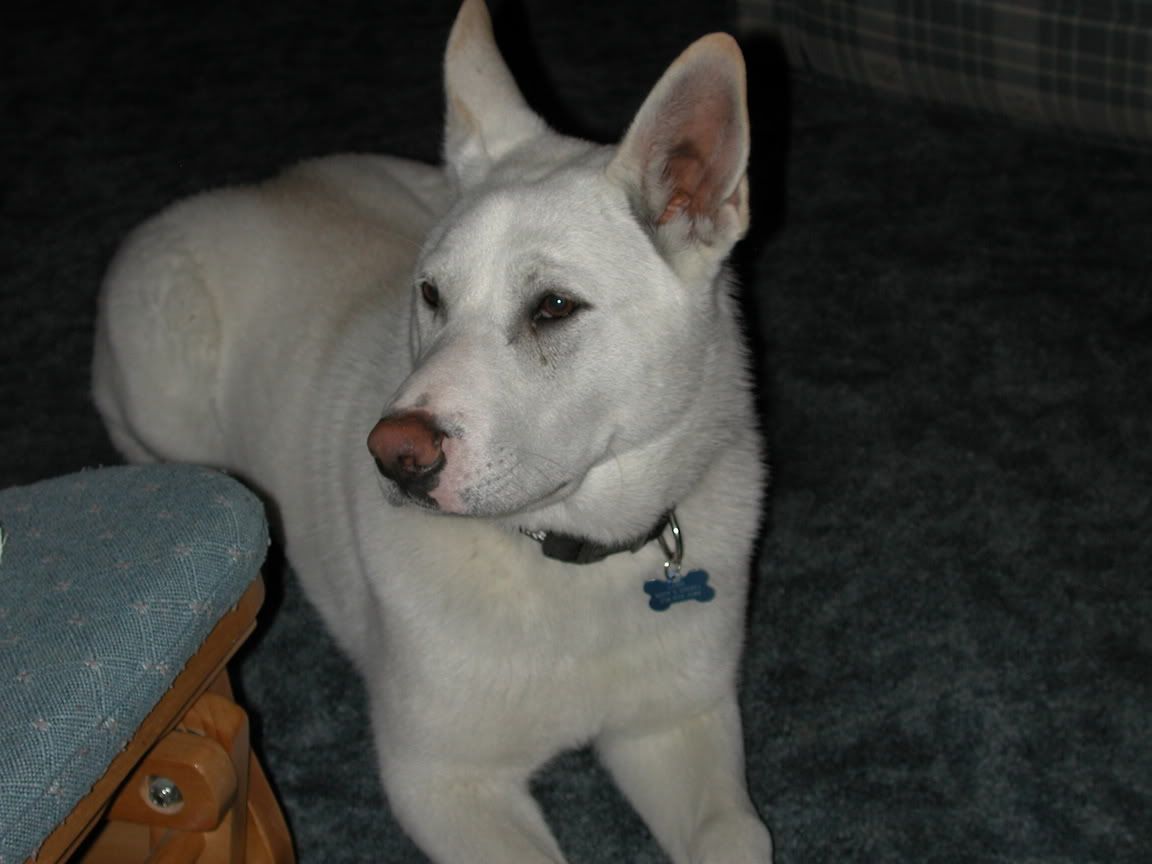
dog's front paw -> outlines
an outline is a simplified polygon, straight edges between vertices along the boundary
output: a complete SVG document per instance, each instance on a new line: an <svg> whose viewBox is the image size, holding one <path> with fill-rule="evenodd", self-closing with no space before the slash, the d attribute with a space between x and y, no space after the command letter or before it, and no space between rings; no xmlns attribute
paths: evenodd
<svg viewBox="0 0 1152 864"><path fill-rule="evenodd" d="M769 832L760 820L752 814L734 813L710 820L699 829L692 845L689 860L694 864L771 864L773 857L773 847Z"/></svg>

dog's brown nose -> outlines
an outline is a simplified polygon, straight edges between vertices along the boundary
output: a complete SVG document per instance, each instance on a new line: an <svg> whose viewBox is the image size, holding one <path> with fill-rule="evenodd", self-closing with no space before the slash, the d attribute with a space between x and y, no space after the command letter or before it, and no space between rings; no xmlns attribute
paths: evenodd
<svg viewBox="0 0 1152 864"><path fill-rule="evenodd" d="M434 474L442 468L445 460L442 445L444 434L426 412L413 410L386 417L377 422L368 438L368 447L375 459L379 471L407 491L427 491L434 485L429 482Z"/></svg>

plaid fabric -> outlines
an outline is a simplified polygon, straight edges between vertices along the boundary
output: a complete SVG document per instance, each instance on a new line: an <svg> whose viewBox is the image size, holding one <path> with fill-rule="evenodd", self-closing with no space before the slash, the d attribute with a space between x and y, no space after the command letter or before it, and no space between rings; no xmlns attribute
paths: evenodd
<svg viewBox="0 0 1152 864"><path fill-rule="evenodd" d="M928 100L997 111L1015 117L1075 130L1101 133L1129 142L1152 143L1152 3L1138 0L880 0L739 0L741 29L746 33L770 31L781 38L794 68Z"/></svg>

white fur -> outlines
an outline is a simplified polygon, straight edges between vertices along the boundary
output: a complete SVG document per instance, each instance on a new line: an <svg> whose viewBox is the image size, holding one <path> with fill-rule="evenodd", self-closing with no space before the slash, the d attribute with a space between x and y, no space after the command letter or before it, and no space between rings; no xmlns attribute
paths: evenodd
<svg viewBox="0 0 1152 864"><path fill-rule="evenodd" d="M116 444L130 458L205 462L235 471L273 501L284 530L287 555L336 638L361 669L370 695L381 773L394 813L430 857L439 862L556 862L564 860L526 789L529 774L558 751L591 742L674 862L768 862L772 844L746 793L735 687L745 613L746 575L757 526L763 467L738 323L722 272L722 260L747 226L743 73L738 50L728 37L710 36L690 48L657 86L619 151L559 137L528 111L495 50L484 5L468 0L457 19L446 61L449 112L445 169L385 157L343 156L305 163L260 186L214 192L178 204L135 232L114 262L102 295L94 361L95 398ZM684 532L688 566L708 569L717 598L652 612L641 586L663 572L658 544L583 567L550 561L518 528L560 531L612 542L644 533L673 505ZM409 505L375 470L364 440L381 413L418 405L448 428L445 469L432 495L446 515ZM718 97L731 131L709 170L710 199L673 207L677 177L653 168L665 106ZM526 312L547 290L576 294L585 306L569 320L537 329ZM413 283L434 278L443 298L440 311L425 308Z"/></svg>

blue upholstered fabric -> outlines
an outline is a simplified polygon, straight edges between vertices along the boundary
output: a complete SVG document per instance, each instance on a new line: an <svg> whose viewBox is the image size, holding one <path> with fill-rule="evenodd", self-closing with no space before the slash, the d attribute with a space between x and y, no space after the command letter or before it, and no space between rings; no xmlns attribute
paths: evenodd
<svg viewBox="0 0 1152 864"><path fill-rule="evenodd" d="M267 526L260 502L236 481L218 472L193 466L159 465L94 470L0 492L0 521L6 538L0 558L0 864L23 862L103 773L225 612L233 606L256 575L267 548Z"/></svg>

